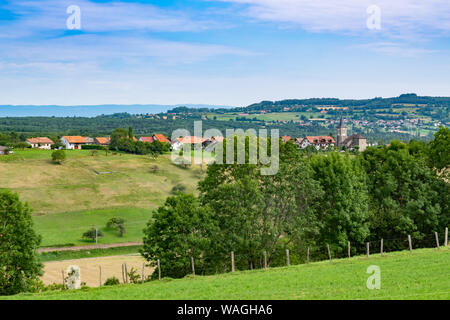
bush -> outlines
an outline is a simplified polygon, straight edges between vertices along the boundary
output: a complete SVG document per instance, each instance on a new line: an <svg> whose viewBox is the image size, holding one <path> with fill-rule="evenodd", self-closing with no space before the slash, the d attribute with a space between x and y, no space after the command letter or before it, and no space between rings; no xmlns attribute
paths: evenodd
<svg viewBox="0 0 450 320"><path fill-rule="evenodd" d="M110 286L119 285L120 283L119 279L118 279L115 277L110 277L112 278L108 278L105 282L104 285L106 286Z"/></svg>
<svg viewBox="0 0 450 320"><path fill-rule="evenodd" d="M174 186L171 191L172 194L175 195L180 192L184 193L186 190L186 186L181 184L178 184Z"/></svg>
<svg viewBox="0 0 450 320"><path fill-rule="evenodd" d="M83 148L85 150L103 150L101 151L108 149L104 146L98 145L83 145L82 149Z"/></svg>
<svg viewBox="0 0 450 320"><path fill-rule="evenodd" d="M58 163L60 164L66 160L66 154L64 150L57 150L53 152L51 156L52 156L52 158L53 162Z"/></svg>

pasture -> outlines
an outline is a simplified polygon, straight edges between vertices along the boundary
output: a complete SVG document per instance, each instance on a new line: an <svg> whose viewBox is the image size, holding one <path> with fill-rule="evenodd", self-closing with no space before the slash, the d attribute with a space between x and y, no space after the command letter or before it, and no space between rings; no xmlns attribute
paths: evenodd
<svg viewBox="0 0 450 320"><path fill-rule="evenodd" d="M149 219L153 210L162 204L171 193L173 187L180 184L186 188L186 192L195 192L197 183L202 176L202 169L198 166L183 168L173 164L169 155L164 155L155 159L149 156L134 155L128 154L99 152L94 154L89 150L78 150L66 151L67 159L62 165L51 163L51 151L39 150L16 150L14 155L0 157L0 186L18 193L22 201L28 202L32 209L37 231L44 236L42 246L53 246L69 244L77 245L90 243L81 239L81 234L91 227L99 227L106 236L100 239L100 243L142 241L142 230ZM120 238L115 231L105 229L107 219L117 216L123 217L126 221L126 234Z"/></svg>
<svg viewBox="0 0 450 320"><path fill-rule="evenodd" d="M361 256L345 259L318 262L287 267L253 270L209 276L188 276L182 279L166 279L141 284L85 289L74 291L56 291L37 294L22 294L10 297L1 297L5 299L57 300L76 299L94 300L99 299L187 299L191 300L204 299L217 299L221 300L242 299L262 300L267 299L382 299L450 299L450 247L441 247L441 249L417 249L411 253L407 251L386 253L382 256L376 254L369 257ZM368 276L367 267L377 265L380 269L381 288L371 290L366 287ZM82 281L84 273L81 269Z"/></svg>

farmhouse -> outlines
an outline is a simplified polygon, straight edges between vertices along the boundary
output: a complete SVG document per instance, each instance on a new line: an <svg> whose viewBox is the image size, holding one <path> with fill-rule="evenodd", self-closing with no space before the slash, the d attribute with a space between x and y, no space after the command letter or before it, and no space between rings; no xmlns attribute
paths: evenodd
<svg viewBox="0 0 450 320"><path fill-rule="evenodd" d="M8 150L9 150L8 148L4 146L0 146L0 155L7 155L9 154Z"/></svg>
<svg viewBox="0 0 450 320"><path fill-rule="evenodd" d="M326 149L335 145L335 141L333 137L329 136L306 136L306 137L302 139L298 138L296 139L296 143L301 149L305 149L307 147L311 145L315 147L317 150L322 149Z"/></svg>
<svg viewBox="0 0 450 320"><path fill-rule="evenodd" d="M66 149L73 150L77 150L82 149L82 145L88 144L87 143L85 137L79 136L63 136L61 139L62 143L64 144Z"/></svg>
<svg viewBox="0 0 450 320"><path fill-rule="evenodd" d="M55 143L50 139L47 137L38 137L34 138L30 138L25 141L33 148L37 148L50 150L52 145Z"/></svg>
<svg viewBox="0 0 450 320"><path fill-rule="evenodd" d="M285 143L286 143L292 139L290 136L281 136L282 142Z"/></svg>
<svg viewBox="0 0 450 320"><path fill-rule="evenodd" d="M110 143L110 138L108 137L97 137L94 139L94 143L97 145L104 146L108 146Z"/></svg>

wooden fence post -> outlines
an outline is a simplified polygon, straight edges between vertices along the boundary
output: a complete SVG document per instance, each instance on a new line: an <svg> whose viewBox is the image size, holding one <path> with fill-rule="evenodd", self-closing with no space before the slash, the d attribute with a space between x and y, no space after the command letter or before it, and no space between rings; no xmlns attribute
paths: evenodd
<svg viewBox="0 0 450 320"><path fill-rule="evenodd" d="M330 247L328 243L327 246L328 254L330 262L332 261Z"/></svg>
<svg viewBox="0 0 450 320"><path fill-rule="evenodd" d="M348 258L351 258L351 250L350 241L348 241Z"/></svg>
<svg viewBox="0 0 450 320"><path fill-rule="evenodd" d="M192 273L195 277L195 270L194 259L191 255L191 263L192 269Z"/></svg>
<svg viewBox="0 0 450 320"><path fill-rule="evenodd" d="M439 233L435 232L435 237L436 241L437 249L440 249L439 242L438 234Z"/></svg>
<svg viewBox="0 0 450 320"><path fill-rule="evenodd" d="M444 246L448 246L448 227L446 227L445 230L445 235Z"/></svg>
<svg viewBox="0 0 450 320"><path fill-rule="evenodd" d="M267 251L264 251L264 268L267 268Z"/></svg>
<svg viewBox="0 0 450 320"><path fill-rule="evenodd" d="M381 239L380 246L380 255L383 256L383 239Z"/></svg>
<svg viewBox="0 0 450 320"><path fill-rule="evenodd" d="M124 264L122 264L122 275L123 283L125 283L125 277L124 268Z"/></svg>
<svg viewBox="0 0 450 320"><path fill-rule="evenodd" d="M307 251L307 263L311 262L310 261L310 249L308 246Z"/></svg>
<svg viewBox="0 0 450 320"><path fill-rule="evenodd" d="M410 235L408 235L408 239L409 247L410 252L412 253L412 240Z"/></svg>
<svg viewBox="0 0 450 320"><path fill-rule="evenodd" d="M370 253L370 242L367 242L366 245L366 256L369 257Z"/></svg>
<svg viewBox="0 0 450 320"><path fill-rule="evenodd" d="M60 270L62 271L62 282L64 288L65 286L65 279L64 270Z"/></svg>
<svg viewBox="0 0 450 320"><path fill-rule="evenodd" d="M161 280L161 269L160 264L160 260L159 258L157 262L158 266L158 279Z"/></svg>
<svg viewBox="0 0 450 320"><path fill-rule="evenodd" d="M144 283L145 275L145 261L142 266L142 285Z"/></svg>
<svg viewBox="0 0 450 320"><path fill-rule="evenodd" d="M286 265L289 266L290 265L289 256L289 249L286 249Z"/></svg>
<svg viewBox="0 0 450 320"><path fill-rule="evenodd" d="M99 280L100 288L102 285L102 270L100 265L99 267Z"/></svg>
<svg viewBox="0 0 450 320"><path fill-rule="evenodd" d="M232 251L231 254L231 272L235 272L235 264L234 251Z"/></svg>

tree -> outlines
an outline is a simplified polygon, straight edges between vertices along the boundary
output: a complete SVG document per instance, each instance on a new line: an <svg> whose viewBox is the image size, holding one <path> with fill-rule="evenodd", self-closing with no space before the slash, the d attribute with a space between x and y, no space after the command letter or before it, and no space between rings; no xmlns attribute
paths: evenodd
<svg viewBox="0 0 450 320"><path fill-rule="evenodd" d="M439 224L448 213L442 211L441 200L448 199L448 184L438 178L435 171L427 165L427 159L419 152L411 151L407 145L397 141L392 141L390 147L380 148L367 148L362 155L362 162L368 177L368 187L370 196L371 226L371 237L378 240L382 238L406 239L408 234L419 239L434 232L438 228Z"/></svg>
<svg viewBox="0 0 450 320"><path fill-rule="evenodd" d="M450 129L445 127L441 126L434 136L434 140L431 141L429 147L430 147L430 151L429 155L431 164L433 166L439 170L446 168L450 166Z"/></svg>
<svg viewBox="0 0 450 320"><path fill-rule="evenodd" d="M10 295L29 290L35 284L42 272L42 265L39 261L36 252L41 240L40 236L36 234L33 228L33 223L31 215L31 210L27 204L23 204L19 199L18 195L7 191L0 191L0 295Z"/></svg>
<svg viewBox="0 0 450 320"><path fill-rule="evenodd" d="M347 155L342 155L336 152L332 152L324 156L320 155L311 157L311 164L314 171L314 177L320 184L324 191L324 195L320 201L320 206L316 213L316 218L319 222L320 228L317 236L318 244L322 245L329 244L335 252L343 252L347 247L347 242L357 243L361 243L369 236L368 213L368 196L364 171L357 161L351 158Z"/></svg>
<svg viewBox="0 0 450 320"><path fill-rule="evenodd" d="M107 222L106 228L115 228L118 232L120 237L122 237L125 232L125 228L124 223L125 225L125 221L123 218L119 218L116 217L112 218Z"/></svg>
<svg viewBox="0 0 450 320"><path fill-rule="evenodd" d="M204 180L199 183L202 203L211 207L214 219L218 224L220 230L215 237L214 246L217 268L229 266L228 255L233 250L236 254L236 265L248 268L256 265L263 255L263 251L267 251L269 264L276 250L281 246L287 246L293 241L301 238L305 235L304 230L311 230L308 224L313 222L309 218L312 212L314 204L318 202L321 192L321 186L313 180L311 168L298 151L297 147L292 143L280 144L279 169L275 175L262 176L260 170L264 166L260 163L248 164L213 164L208 167L207 174ZM267 141L261 139L250 143L258 143L258 147ZM247 138L246 145L249 146L250 138ZM248 159L248 147L245 152Z"/></svg>
<svg viewBox="0 0 450 320"><path fill-rule="evenodd" d="M104 237L103 233L99 230L95 228L92 228L87 231L83 233L82 237L90 240L95 241L97 237Z"/></svg>
<svg viewBox="0 0 450 320"><path fill-rule="evenodd" d="M143 248L141 250L141 255L149 262L151 266L156 266L156 261L160 259L163 276L179 278L191 273L191 257L195 258L195 268L197 273L204 273L204 258L207 253L212 241L214 241L215 226L211 216L211 212L207 206L200 206L199 202L193 195L180 193L173 197L168 197L164 205L158 208L144 230ZM158 277L158 272L156 269L152 276L153 278Z"/></svg>
<svg viewBox="0 0 450 320"><path fill-rule="evenodd" d="M66 160L66 154L64 150L57 150L53 152L52 153L52 158L53 162L58 163L60 164Z"/></svg>

